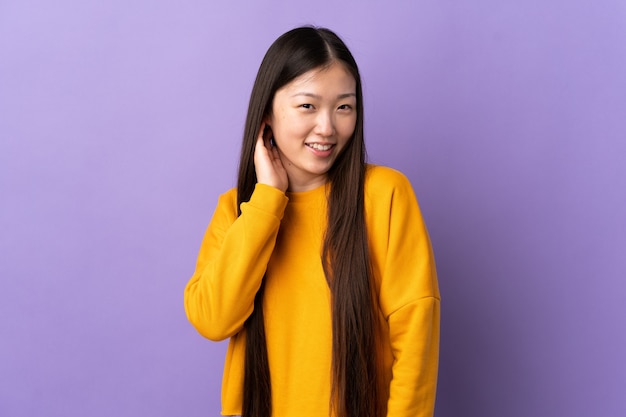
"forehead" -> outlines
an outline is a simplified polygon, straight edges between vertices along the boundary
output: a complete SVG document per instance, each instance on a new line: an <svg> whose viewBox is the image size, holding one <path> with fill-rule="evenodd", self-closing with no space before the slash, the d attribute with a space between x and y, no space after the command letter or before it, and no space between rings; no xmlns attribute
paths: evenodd
<svg viewBox="0 0 626 417"><path fill-rule="evenodd" d="M320 89L325 91L332 90L342 90L340 94L349 93L354 93L356 88L356 81L350 71L341 63L336 62L328 66L313 69L297 77L282 88L276 92L278 93L282 91L287 92L295 92L300 90L315 89Z"/></svg>

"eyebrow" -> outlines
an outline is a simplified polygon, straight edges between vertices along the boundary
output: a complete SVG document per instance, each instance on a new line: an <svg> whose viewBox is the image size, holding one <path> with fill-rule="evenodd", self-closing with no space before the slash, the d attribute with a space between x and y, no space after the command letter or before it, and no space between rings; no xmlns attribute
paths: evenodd
<svg viewBox="0 0 626 417"><path fill-rule="evenodd" d="M318 95L312 93L304 92L300 92L292 95L292 97L303 96L309 97L317 99L321 99L322 97ZM345 93L337 96L338 99L343 99L351 97L356 97L356 93Z"/></svg>

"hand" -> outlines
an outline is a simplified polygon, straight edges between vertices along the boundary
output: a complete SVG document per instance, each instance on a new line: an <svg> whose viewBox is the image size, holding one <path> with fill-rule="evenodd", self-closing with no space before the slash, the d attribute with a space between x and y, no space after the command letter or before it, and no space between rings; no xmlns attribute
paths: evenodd
<svg viewBox="0 0 626 417"><path fill-rule="evenodd" d="M270 145L271 130L265 131L266 124L262 123L255 147L254 156L255 169L258 183L265 184L276 188L284 192L288 189L288 176L280 158L280 154L277 147Z"/></svg>

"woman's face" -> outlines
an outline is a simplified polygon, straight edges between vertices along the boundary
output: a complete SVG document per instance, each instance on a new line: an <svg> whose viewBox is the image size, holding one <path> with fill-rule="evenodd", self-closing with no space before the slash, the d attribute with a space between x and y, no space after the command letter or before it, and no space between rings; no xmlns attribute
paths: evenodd
<svg viewBox="0 0 626 417"><path fill-rule="evenodd" d="M354 131L357 117L356 84L354 77L339 63L333 63L330 67L315 69L305 73L277 91L273 101L272 112L267 121L273 132L274 140L289 178L289 191L305 191L313 189L325 183L327 173L350 139Z"/></svg>

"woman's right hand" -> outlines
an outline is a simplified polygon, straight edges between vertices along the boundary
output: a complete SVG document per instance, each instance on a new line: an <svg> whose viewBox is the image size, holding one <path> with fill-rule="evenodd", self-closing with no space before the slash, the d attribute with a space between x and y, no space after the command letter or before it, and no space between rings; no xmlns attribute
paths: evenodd
<svg viewBox="0 0 626 417"><path fill-rule="evenodd" d="M271 135L272 135L271 129L266 129L266 123L262 123L260 129L257 140L254 153L254 159L257 182L271 186L285 192L288 187L288 178L287 173L283 165L278 148L270 144Z"/></svg>

